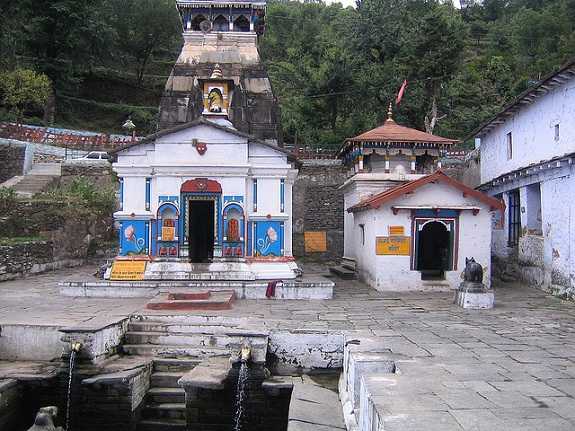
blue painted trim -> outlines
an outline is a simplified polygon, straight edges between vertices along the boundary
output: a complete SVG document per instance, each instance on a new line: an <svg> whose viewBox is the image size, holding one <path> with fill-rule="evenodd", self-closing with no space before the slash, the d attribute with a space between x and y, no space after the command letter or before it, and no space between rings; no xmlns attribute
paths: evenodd
<svg viewBox="0 0 575 431"><path fill-rule="evenodd" d="M150 211L151 205L150 207L151 195L151 178L146 178L145 193L145 207L146 211Z"/></svg>
<svg viewBox="0 0 575 431"><path fill-rule="evenodd" d="M256 212L257 212L257 187L258 187L257 183L257 179L253 179L253 211Z"/></svg>
<svg viewBox="0 0 575 431"><path fill-rule="evenodd" d="M415 217L438 218L455 218L459 215L457 210L442 209L437 210L439 211L428 209L415 210Z"/></svg>
<svg viewBox="0 0 575 431"><path fill-rule="evenodd" d="M151 255L150 238L150 223L151 222L147 221L145 223L145 229L146 235L145 242L146 242L145 246L147 249L148 255Z"/></svg>
<svg viewBox="0 0 575 431"><path fill-rule="evenodd" d="M124 204L123 206L124 193L124 180L125 179L121 178L119 180L119 210L122 211L123 211Z"/></svg>
<svg viewBox="0 0 575 431"><path fill-rule="evenodd" d="M152 256L156 256L158 254L157 251L157 240L158 220L153 220L151 223L151 230L150 228L151 235L150 246L150 250L149 254Z"/></svg>
<svg viewBox="0 0 575 431"><path fill-rule="evenodd" d="M285 255L285 245L284 240L285 236L284 231L284 222L281 222L280 225L280 255L283 256Z"/></svg>
<svg viewBox="0 0 575 431"><path fill-rule="evenodd" d="M282 212L282 214L285 210L285 179L281 179L280 182L280 212Z"/></svg>
<svg viewBox="0 0 575 431"><path fill-rule="evenodd" d="M249 221L247 225L247 255L249 256L253 256L253 243L252 245L253 240L252 236L253 228L253 222Z"/></svg>

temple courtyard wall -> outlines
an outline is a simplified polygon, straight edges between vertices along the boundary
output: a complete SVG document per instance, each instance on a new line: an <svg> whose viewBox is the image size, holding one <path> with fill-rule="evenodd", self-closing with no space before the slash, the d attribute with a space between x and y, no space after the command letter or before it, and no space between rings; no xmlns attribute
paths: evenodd
<svg viewBox="0 0 575 431"><path fill-rule="evenodd" d="M297 257L304 257L310 260L332 261L337 260L343 255L343 245L344 203L343 192L338 188L344 183L346 176L346 170L339 160L327 159L304 159L293 187L293 254ZM319 237L319 243L312 240Z"/></svg>

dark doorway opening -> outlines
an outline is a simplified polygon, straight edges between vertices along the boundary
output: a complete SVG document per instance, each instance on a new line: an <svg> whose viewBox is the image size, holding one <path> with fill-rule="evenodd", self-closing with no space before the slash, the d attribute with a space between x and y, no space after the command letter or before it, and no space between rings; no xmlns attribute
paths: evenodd
<svg viewBox="0 0 575 431"><path fill-rule="evenodd" d="M214 244L214 201L196 200L189 200L189 233L188 237L189 245L189 257L191 262L195 263L208 262L213 258Z"/></svg>
<svg viewBox="0 0 575 431"><path fill-rule="evenodd" d="M422 273L422 280L445 280L445 271L450 269L451 251L450 242L450 234L445 225L440 222L430 222L425 225L419 234L417 261L417 269Z"/></svg>

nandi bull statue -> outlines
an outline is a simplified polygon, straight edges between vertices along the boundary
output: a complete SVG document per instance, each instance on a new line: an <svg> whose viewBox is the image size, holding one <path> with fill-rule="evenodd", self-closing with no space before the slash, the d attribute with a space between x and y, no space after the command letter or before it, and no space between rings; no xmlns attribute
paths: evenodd
<svg viewBox="0 0 575 431"><path fill-rule="evenodd" d="M494 293L483 284L483 267L472 258L466 258L466 266L463 275L464 280L460 285L456 293L454 302L460 306L467 309L486 309L493 308L494 304Z"/></svg>
<svg viewBox="0 0 575 431"><path fill-rule="evenodd" d="M54 425L54 421L58 413L58 407L52 406L40 408L37 414L33 425L27 431L64 431L63 427L57 427Z"/></svg>

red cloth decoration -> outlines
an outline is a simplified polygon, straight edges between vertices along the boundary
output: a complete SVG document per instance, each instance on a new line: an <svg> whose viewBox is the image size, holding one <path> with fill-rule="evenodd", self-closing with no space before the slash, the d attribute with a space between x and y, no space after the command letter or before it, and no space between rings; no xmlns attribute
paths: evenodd
<svg viewBox="0 0 575 431"><path fill-rule="evenodd" d="M407 82L405 79L398 93L396 100L396 105L399 105L401 101L408 83Z"/></svg>

